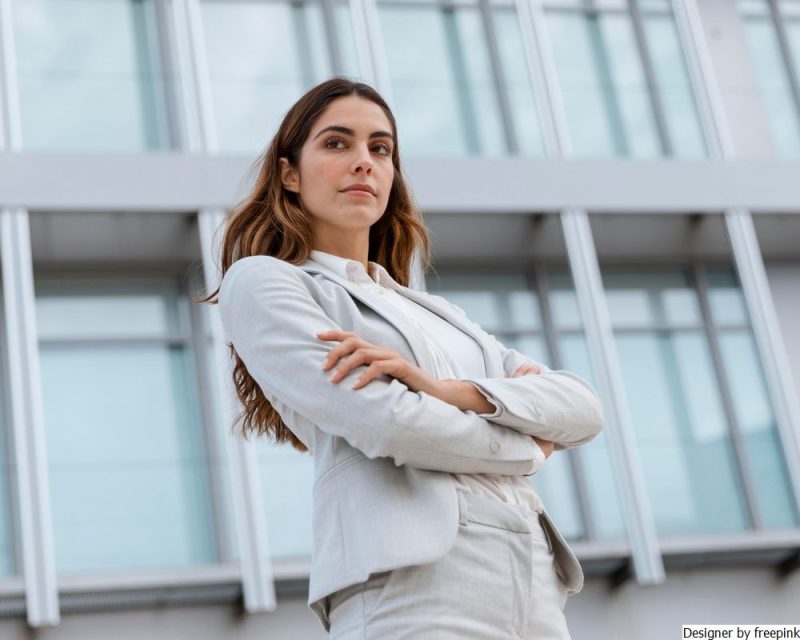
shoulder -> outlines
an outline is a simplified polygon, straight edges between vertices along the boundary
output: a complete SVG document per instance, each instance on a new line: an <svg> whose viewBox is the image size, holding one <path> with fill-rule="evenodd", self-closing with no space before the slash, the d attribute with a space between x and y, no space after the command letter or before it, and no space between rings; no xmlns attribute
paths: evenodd
<svg viewBox="0 0 800 640"><path fill-rule="evenodd" d="M221 305L236 292L245 291L252 295L259 290L269 289L273 285L284 283L292 283L301 284L303 270L288 262L271 256L263 255L242 257L236 261L228 268L221 281L219 299Z"/></svg>

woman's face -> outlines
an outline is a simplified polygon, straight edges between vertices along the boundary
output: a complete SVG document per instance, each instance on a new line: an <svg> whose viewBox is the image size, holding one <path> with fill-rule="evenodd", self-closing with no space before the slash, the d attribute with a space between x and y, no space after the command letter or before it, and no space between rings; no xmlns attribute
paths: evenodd
<svg viewBox="0 0 800 640"><path fill-rule="evenodd" d="M369 227L381 218L386 209L394 175L392 152L394 143L390 122L380 107L372 101L356 96L345 96L332 101L314 124L301 150L299 167L292 167L286 158L281 158L281 179L285 188L298 194L304 210L311 215L315 238L327 234L340 235L360 230L368 232ZM362 189L354 189L354 185L360 185Z"/></svg>

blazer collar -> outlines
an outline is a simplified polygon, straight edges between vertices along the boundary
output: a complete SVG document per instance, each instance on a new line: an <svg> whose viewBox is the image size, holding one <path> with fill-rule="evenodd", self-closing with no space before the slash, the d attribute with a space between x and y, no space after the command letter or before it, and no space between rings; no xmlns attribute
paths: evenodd
<svg viewBox="0 0 800 640"><path fill-rule="evenodd" d="M394 326L406 340L419 366L428 372L435 371L435 364L432 356L419 332L399 309L376 294L343 277L310 258L297 266L310 273L319 273L343 287L353 296L371 308ZM483 352L486 371L486 377L502 377L503 365L498 353L488 341L471 326L462 315L454 311L447 305L421 292L398 285L394 290L398 293L435 313L476 340Z"/></svg>

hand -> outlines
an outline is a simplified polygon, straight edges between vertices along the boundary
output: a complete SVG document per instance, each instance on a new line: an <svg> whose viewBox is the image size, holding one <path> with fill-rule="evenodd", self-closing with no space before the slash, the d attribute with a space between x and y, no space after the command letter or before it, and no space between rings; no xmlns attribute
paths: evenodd
<svg viewBox="0 0 800 640"><path fill-rule="evenodd" d="M341 342L332 348L322 366L323 372L334 367L341 358L347 356L337 367L330 379L333 383L339 382L353 369L363 364L369 364L368 368L356 380L351 388L356 389L361 388L374 378L382 374L388 375L401 381L411 390L429 392L436 387L437 380L404 358L397 352L387 348L380 347L361 339L353 332L332 330L316 333L317 337L323 340L333 340Z"/></svg>
<svg viewBox="0 0 800 640"><path fill-rule="evenodd" d="M514 373L511 377L519 377L519 376L532 374L537 375L541 373L540 368L536 364L531 365L523 364ZM554 449L554 442L541 439L535 436L531 436L544 452L546 460L551 455Z"/></svg>

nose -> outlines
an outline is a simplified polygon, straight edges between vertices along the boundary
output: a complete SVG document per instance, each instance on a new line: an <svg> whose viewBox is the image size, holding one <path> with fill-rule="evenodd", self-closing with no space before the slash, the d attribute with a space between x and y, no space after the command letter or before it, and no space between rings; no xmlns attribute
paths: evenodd
<svg viewBox="0 0 800 640"><path fill-rule="evenodd" d="M373 168L373 164L368 146L359 146L361 145L355 147L356 151L356 156L353 165L353 173L362 173L366 175L371 175Z"/></svg>

